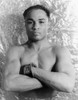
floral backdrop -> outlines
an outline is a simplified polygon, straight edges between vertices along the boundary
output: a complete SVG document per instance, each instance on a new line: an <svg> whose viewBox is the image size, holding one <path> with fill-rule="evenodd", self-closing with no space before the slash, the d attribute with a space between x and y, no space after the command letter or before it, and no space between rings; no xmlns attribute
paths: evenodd
<svg viewBox="0 0 78 100"><path fill-rule="evenodd" d="M69 49L71 53L72 61L76 70L76 80L75 87L72 93L67 93L59 92L55 98L52 100L77 100L78 98L78 34L77 36L78 30L78 0L0 0L0 100L20 100L18 94L10 92L7 92L2 89L1 85L3 77L3 69L5 65L6 61L6 53L10 46L14 45L21 44L27 41L27 38L26 33L24 20L23 15L22 15L25 9L32 5L39 4L46 6L50 11L51 13L51 26L47 36L50 43L59 44L65 46ZM23 98L26 100L25 97Z"/></svg>

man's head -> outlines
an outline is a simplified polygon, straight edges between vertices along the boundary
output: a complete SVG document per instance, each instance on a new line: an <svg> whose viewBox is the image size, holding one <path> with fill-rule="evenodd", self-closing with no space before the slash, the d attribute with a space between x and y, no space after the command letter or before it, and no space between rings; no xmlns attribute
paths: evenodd
<svg viewBox="0 0 78 100"><path fill-rule="evenodd" d="M24 14L23 14L25 21L26 28L27 34L29 39L33 41L37 41L41 40L45 38L48 31L49 25L49 23L50 13L48 9L41 5L34 5L36 6L32 6L25 10Z"/></svg>
<svg viewBox="0 0 78 100"><path fill-rule="evenodd" d="M50 11L45 7L41 5L36 5L32 6L25 10L23 14L24 18L26 18L29 11L36 9L37 11L37 9L41 9L41 10L45 11L45 12L48 18L49 16L50 18Z"/></svg>

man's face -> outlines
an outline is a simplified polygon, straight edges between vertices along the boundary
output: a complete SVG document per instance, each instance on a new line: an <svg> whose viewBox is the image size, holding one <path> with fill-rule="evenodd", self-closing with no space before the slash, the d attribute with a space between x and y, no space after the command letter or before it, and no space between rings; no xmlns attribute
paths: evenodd
<svg viewBox="0 0 78 100"><path fill-rule="evenodd" d="M48 32L49 24L49 19L47 15L46 16L46 12L40 9L33 9L35 10L30 10L32 11L28 12L28 14L25 20L26 29L29 40L38 41L43 39L46 38L47 32Z"/></svg>

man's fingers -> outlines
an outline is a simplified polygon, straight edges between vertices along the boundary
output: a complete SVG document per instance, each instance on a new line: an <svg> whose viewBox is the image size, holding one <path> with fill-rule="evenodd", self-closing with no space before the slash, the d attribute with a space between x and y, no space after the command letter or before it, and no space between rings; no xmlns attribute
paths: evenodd
<svg viewBox="0 0 78 100"><path fill-rule="evenodd" d="M32 63L32 67L38 67L36 65Z"/></svg>

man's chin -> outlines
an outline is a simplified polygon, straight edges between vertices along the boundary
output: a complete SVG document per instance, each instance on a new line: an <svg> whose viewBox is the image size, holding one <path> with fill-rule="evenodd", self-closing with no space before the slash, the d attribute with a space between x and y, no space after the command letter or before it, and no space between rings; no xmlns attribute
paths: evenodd
<svg viewBox="0 0 78 100"><path fill-rule="evenodd" d="M34 38L30 40L33 42L37 42L43 40L40 38Z"/></svg>

